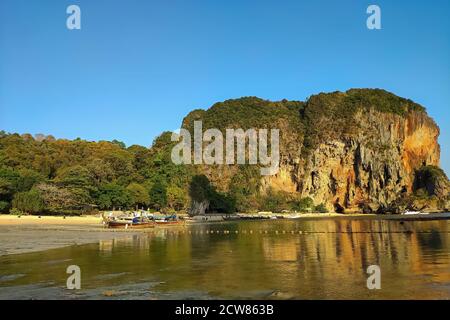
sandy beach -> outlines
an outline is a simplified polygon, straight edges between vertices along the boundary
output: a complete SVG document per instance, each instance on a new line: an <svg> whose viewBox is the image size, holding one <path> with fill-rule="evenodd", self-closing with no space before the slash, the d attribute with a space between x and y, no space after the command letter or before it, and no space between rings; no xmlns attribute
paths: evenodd
<svg viewBox="0 0 450 320"><path fill-rule="evenodd" d="M23 226L28 225L60 225L83 226L101 226L101 216L76 216L72 217L52 216L34 216L29 215L25 216L7 215L0 215L0 226L15 226L19 225Z"/></svg>
<svg viewBox="0 0 450 320"><path fill-rule="evenodd" d="M101 218L97 216L62 217L54 216L23 216L0 215L0 255L7 255L34 252L74 245L78 245L97 242L101 240L109 240L115 238L129 237L139 233L135 231L105 229L101 223Z"/></svg>

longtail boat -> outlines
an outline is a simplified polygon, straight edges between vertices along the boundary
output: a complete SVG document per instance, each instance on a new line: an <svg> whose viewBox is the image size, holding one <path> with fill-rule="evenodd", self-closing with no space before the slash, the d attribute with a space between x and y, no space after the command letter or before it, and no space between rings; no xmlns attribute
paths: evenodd
<svg viewBox="0 0 450 320"><path fill-rule="evenodd" d="M156 226L155 225L154 221L143 222L139 222L135 223L128 221L116 220L112 220L107 222L108 229L109 228L122 228L126 229L130 228L134 229L145 228L153 228Z"/></svg>
<svg viewBox="0 0 450 320"><path fill-rule="evenodd" d="M161 217L155 217L155 220L154 220L157 225L179 225L184 224L185 221L183 220L179 220L176 215L169 215L171 216Z"/></svg>
<svg viewBox="0 0 450 320"><path fill-rule="evenodd" d="M137 217L132 218L130 217L122 217L120 218L104 218L104 224L109 228L122 228L126 229L131 228L135 229L150 228L154 228L155 224L155 222L154 221L147 218Z"/></svg>

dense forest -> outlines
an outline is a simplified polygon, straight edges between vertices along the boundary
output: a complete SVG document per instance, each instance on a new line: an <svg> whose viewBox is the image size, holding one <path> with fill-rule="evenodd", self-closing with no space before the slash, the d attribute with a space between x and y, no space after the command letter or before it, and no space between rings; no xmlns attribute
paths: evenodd
<svg viewBox="0 0 450 320"><path fill-rule="evenodd" d="M301 197L299 193L268 189L261 194L261 178L257 167L248 165L235 165L225 186L218 177L225 173L212 166L207 168L193 165L174 165L171 160L171 149L178 142L171 142L171 132L165 132L155 139L149 148L136 145L128 146L118 140L93 142L80 139L71 140L56 139L52 136L0 132L0 213L71 214L92 213L100 210L146 208L164 212L187 211L193 201L208 201L210 212L249 212L261 210L268 211L327 211L325 204L315 203L311 197ZM353 126L352 118L356 112L372 109L401 116L411 111L424 111L423 106L380 89L353 89L346 92L323 93L309 97L306 102L285 100L274 102L253 97L228 100L215 104L207 110L194 110L183 120L182 127L192 130L193 121L202 119L204 128L267 128L275 126L281 129L281 145L282 161L289 162L289 158L298 157L300 145L302 159L307 159L320 142L349 134L359 128Z"/></svg>
<svg viewBox="0 0 450 320"><path fill-rule="evenodd" d="M23 135L0 132L0 209L2 213L27 214L73 214L94 213L98 210L142 208L166 212L186 211L189 207L191 199L208 200L210 212L233 212L239 209L252 211L262 208L267 210L298 209L314 208L311 199L296 199L286 194L275 193L259 198L260 203L254 203L254 208L237 207L248 195L257 193L258 183L258 171L249 166L242 168L243 177L246 181L240 181L237 174L229 193L220 193L204 175L199 174L194 166L173 164L170 157L171 149L175 143L170 141L171 133L166 131L155 140L150 148L134 145L127 148L121 141L111 141L90 142L79 139L71 141L50 136L23 134ZM252 184L244 183L252 176Z"/></svg>
<svg viewBox="0 0 450 320"><path fill-rule="evenodd" d="M28 134L8 134L0 132L0 210L5 213L9 211L16 212L59 214L76 214L107 209L146 208L174 210L181 210L188 205L187 192L187 168L173 165L170 159L170 153L160 147L170 144L170 133L164 133L155 140L151 148L134 145L127 148L122 142L114 141L90 142L78 139L72 141L40 135L34 137Z"/></svg>

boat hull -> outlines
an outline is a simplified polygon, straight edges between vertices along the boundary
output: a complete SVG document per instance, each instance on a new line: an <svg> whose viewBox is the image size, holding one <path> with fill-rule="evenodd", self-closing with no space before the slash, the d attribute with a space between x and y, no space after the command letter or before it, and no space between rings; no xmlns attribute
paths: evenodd
<svg viewBox="0 0 450 320"><path fill-rule="evenodd" d="M158 225L180 225L184 224L184 221L156 221L154 222Z"/></svg>
<svg viewBox="0 0 450 320"><path fill-rule="evenodd" d="M131 223L123 222L111 221L107 223L108 228L121 229L136 229L153 228L155 227L155 223L154 222L142 223Z"/></svg>

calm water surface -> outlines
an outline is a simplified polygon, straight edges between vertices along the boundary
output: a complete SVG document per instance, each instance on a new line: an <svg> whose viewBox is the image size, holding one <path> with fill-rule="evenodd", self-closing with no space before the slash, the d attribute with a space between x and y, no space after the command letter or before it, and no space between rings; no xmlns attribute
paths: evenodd
<svg viewBox="0 0 450 320"><path fill-rule="evenodd" d="M201 224L165 229L156 229L138 236L33 253L0 257L0 299L227 299L450 299L450 220L422 221L396 221L372 219L323 219L315 220L244 221L210 224ZM74 264L81 267L82 289L75 291L65 290L67 266ZM366 270L369 265L380 265L382 289L369 291L366 286L367 275Z"/></svg>

